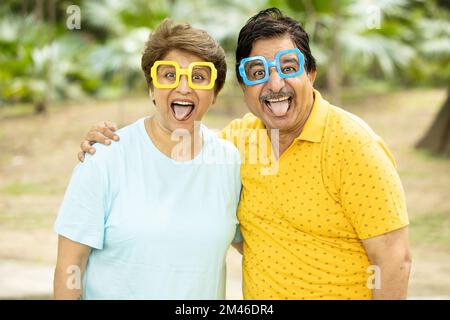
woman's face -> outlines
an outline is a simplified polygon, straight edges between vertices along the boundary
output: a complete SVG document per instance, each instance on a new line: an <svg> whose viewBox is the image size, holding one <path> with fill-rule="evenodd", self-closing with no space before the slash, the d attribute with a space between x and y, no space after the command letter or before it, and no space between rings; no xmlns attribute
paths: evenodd
<svg viewBox="0 0 450 320"><path fill-rule="evenodd" d="M193 89L188 86L188 80L186 75L181 75L178 87L171 89L163 89L153 86L150 90L156 105L156 112L155 117L164 128L172 132L178 129L184 129L193 132L195 121L200 121L205 113L215 101L215 96L214 88L207 90ZM181 69L187 69L190 63L205 61L197 56L185 51L175 49L168 52L161 60L170 61L174 61L178 63ZM170 73L168 77L172 76Z"/></svg>

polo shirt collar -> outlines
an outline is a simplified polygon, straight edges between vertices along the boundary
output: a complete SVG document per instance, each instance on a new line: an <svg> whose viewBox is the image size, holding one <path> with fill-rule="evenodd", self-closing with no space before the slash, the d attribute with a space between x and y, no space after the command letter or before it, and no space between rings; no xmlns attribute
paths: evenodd
<svg viewBox="0 0 450 320"><path fill-rule="evenodd" d="M311 113L309 116L301 133L294 141L303 140L313 142L321 142L323 134L326 124L329 107L329 103L323 99L320 93L315 89L313 89L314 97L314 101ZM259 128L264 129L265 127L264 123L258 117L257 122Z"/></svg>
<svg viewBox="0 0 450 320"><path fill-rule="evenodd" d="M327 101L323 99L321 95L318 91L314 89L314 101L311 113L309 116L301 133L295 140L304 140L312 142L321 142L327 119L329 105Z"/></svg>

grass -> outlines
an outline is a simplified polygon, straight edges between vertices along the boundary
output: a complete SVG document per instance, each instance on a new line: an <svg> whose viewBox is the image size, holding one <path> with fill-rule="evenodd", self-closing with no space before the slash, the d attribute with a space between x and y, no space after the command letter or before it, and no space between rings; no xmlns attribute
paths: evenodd
<svg viewBox="0 0 450 320"><path fill-rule="evenodd" d="M0 193L12 196L31 195L40 195L51 194L54 190L53 186L48 184L23 183L19 182L13 182L0 188Z"/></svg>
<svg viewBox="0 0 450 320"><path fill-rule="evenodd" d="M17 230L28 231L40 229L47 229L51 230L53 224L55 220L55 214L53 213L34 211L28 211L17 214L8 214L8 213L0 215L0 225L4 228L11 230Z"/></svg>
<svg viewBox="0 0 450 320"><path fill-rule="evenodd" d="M449 161L449 157L447 156L433 153L427 150L421 149L414 149L414 153L416 154L419 159L426 161L447 162Z"/></svg>
<svg viewBox="0 0 450 320"><path fill-rule="evenodd" d="M32 115L34 112L34 107L32 104L26 103L17 103L19 104L10 105L0 108L0 118L12 118L24 116L28 115Z"/></svg>
<svg viewBox="0 0 450 320"><path fill-rule="evenodd" d="M413 244L419 244L423 243L432 244L444 245L450 247L450 214L443 212L434 212L432 211L427 213L416 216L411 219L410 228L410 237Z"/></svg>

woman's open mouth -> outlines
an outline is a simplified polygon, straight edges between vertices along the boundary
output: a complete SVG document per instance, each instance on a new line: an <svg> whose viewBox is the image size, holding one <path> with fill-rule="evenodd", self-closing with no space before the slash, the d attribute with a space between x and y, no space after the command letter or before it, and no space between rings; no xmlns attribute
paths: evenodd
<svg viewBox="0 0 450 320"><path fill-rule="evenodd" d="M185 121L190 117L193 112L194 108L195 110L195 105L192 101L188 100L175 100L170 104L175 119L179 121Z"/></svg>
<svg viewBox="0 0 450 320"><path fill-rule="evenodd" d="M282 117L286 115L290 108L292 100L292 98L288 96L284 96L284 97L273 99L266 99L265 98L264 103L268 108L271 112L273 114L277 117Z"/></svg>

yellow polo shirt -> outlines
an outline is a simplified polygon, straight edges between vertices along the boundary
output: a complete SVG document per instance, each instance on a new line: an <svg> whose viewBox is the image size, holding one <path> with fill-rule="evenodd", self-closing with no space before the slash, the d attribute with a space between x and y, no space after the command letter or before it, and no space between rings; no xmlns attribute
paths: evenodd
<svg viewBox="0 0 450 320"><path fill-rule="evenodd" d="M233 141L240 151L242 159L241 174L243 187L238 212L244 243L243 272L243 293L245 299L371 299L371 291L367 284L372 274L369 261L361 240L377 236L403 227L409 224L403 190L397 171L395 161L382 140L359 118L325 101L318 91L314 91L315 99L312 111L301 134L277 161L273 156L267 133L262 122L251 113L231 122L221 133L221 137Z"/></svg>

